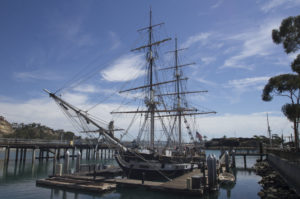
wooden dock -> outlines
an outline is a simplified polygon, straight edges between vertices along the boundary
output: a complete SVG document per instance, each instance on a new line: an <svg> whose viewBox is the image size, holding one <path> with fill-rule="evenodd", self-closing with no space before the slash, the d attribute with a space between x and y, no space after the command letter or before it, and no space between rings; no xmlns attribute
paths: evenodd
<svg viewBox="0 0 300 199"><path fill-rule="evenodd" d="M187 195L195 195L199 196L203 195L204 190L202 189L204 188L198 189L187 189L187 182L186 184L187 179L192 177L193 176L202 176L202 175L199 169L194 169L194 170L170 181L166 182L162 182L146 181L142 182L142 180L126 179L128 178L120 179L111 179L105 180L105 182L110 183L114 183L120 186L131 187L144 187L144 188L156 191L166 192L173 193L179 193Z"/></svg>
<svg viewBox="0 0 300 199"><path fill-rule="evenodd" d="M202 186L198 189L187 189L187 178L191 178L193 176L202 176L199 169L194 169L194 170L179 177L167 182L146 181L131 179L123 178L118 178L108 179L103 176L96 176L96 177L85 175L74 175L52 176L45 179L41 179L36 181L36 185L39 186L54 187L62 189L67 189L84 191L102 193L110 191L115 190L116 186L127 187L140 187L151 190L156 191L172 193L178 193L188 195L195 195L199 196L203 195L204 187Z"/></svg>
<svg viewBox="0 0 300 199"><path fill-rule="evenodd" d="M103 178L101 179L96 180L96 181L92 180L92 178L89 179L85 178L77 178L73 176L72 178L68 177L69 176L66 176L62 177L49 177L51 178L37 180L36 183L37 186L41 186L54 187L64 189L76 190L100 193L103 193L115 190L116 186L116 184L109 183L103 182Z"/></svg>

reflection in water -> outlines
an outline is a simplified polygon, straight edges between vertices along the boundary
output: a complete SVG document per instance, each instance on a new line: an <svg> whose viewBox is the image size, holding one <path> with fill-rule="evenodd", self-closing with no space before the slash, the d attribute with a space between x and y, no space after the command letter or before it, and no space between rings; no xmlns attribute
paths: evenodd
<svg viewBox="0 0 300 199"><path fill-rule="evenodd" d="M29 159L24 162L12 160L5 164L3 160L0 160L0 187L1 197L9 199L11 198L50 199L128 199L153 198L160 199L164 198L169 199L182 199L187 197L183 195L148 191L140 188L117 188L117 190L111 193L103 194L84 193L82 192L70 191L40 187L36 187L35 183L36 179L44 178L51 174L52 174L53 163L52 159L41 161L36 160L33 165L31 160ZM232 171L236 179L236 184L229 186L221 186L219 191L202 197L203 199L234 198L259 198L256 193L260 190L260 186L256 183L261 179L251 170L240 169L236 169ZM100 164L115 164L115 160L103 160ZM248 167L252 167L256 160L249 158L247 162ZM237 159L237 166L240 165L243 167L243 159ZM71 169L75 167L75 160L70 160ZM81 163L86 165L87 161L83 159ZM62 159L56 163L63 163ZM198 197L189 197L190 198L200 198ZM208 151L212 153L216 151ZM96 162L92 160L88 162ZM31 157L29 154L27 157Z"/></svg>

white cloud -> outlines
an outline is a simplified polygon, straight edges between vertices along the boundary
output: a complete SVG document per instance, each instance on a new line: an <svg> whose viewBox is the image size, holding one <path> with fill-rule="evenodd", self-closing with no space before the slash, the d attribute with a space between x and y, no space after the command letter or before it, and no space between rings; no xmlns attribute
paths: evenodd
<svg viewBox="0 0 300 199"><path fill-rule="evenodd" d="M144 70L145 62L143 55L124 55L116 60L107 68L101 71L101 74L104 79L108 81L112 81L119 82L132 80L137 78L145 74Z"/></svg>
<svg viewBox="0 0 300 199"><path fill-rule="evenodd" d="M6 97L5 100L0 99L0 115L5 117L9 122L28 123L33 123L33 122L48 126L54 129L61 129L68 130L79 133L78 128L74 128L70 120L64 115L60 109L52 99L47 97L38 98L25 101L13 101ZM100 118L99 123L102 127L106 128L109 121L113 119L113 117L110 113L111 111L119 109L122 105L115 103L109 103L105 104L100 104L91 110L89 113ZM84 95L71 93L66 93L61 97L66 101L71 104L79 108L86 107L92 107L92 103L88 102L88 97ZM119 127L126 128L130 122L131 118L127 116L126 118L122 118L116 122L116 126ZM126 106L123 110L135 110L137 109L131 106ZM132 127L137 133L136 127Z"/></svg>
<svg viewBox="0 0 300 199"><path fill-rule="evenodd" d="M188 38L187 41L186 41L181 45L185 48L187 48L196 43L201 42L203 44L205 44L206 43L208 38L211 34L212 33L202 33L195 35Z"/></svg>
<svg viewBox="0 0 300 199"><path fill-rule="evenodd" d="M261 6L261 10L264 12L268 12L273 10L277 8L281 8L279 9L285 8L289 8L293 7L298 6L300 5L300 0L270 0L268 1L262 1L265 3Z"/></svg>
<svg viewBox="0 0 300 199"><path fill-rule="evenodd" d="M34 99L22 102L10 101L12 102L4 101L0 101L0 115L4 116L9 122L28 123L37 122L55 129L60 129L69 130L77 132L73 127L70 122L59 109L52 99L45 97ZM205 135L210 138L215 137L221 137L225 135L228 137L236 136L241 137L251 137L254 135L265 135L267 130L266 123L266 112L261 113L243 114L232 114L214 115L198 118L196 121L200 128L198 129L200 133ZM105 128L108 122L113 119L115 122L115 126L126 129L133 118L129 115L114 117L109 114L112 110L136 110L136 107L130 106L124 106L120 109L120 104L115 104L109 103L107 104L101 104L90 111L90 114L94 115L101 119L106 121L106 123L100 123ZM269 111L269 119L271 128L273 133L281 133L282 130L284 134L290 134L291 131L289 122L282 115L275 112ZM86 98L72 94L65 97L66 99L73 98L78 98L73 102L81 104L89 105ZM130 130L130 136L126 139L134 139L138 131L139 120L134 119L138 122L134 123Z"/></svg>
<svg viewBox="0 0 300 199"><path fill-rule="evenodd" d="M270 54L274 51L274 44L272 40L271 35L272 29L277 28L280 22L279 20L274 20L270 22L266 22L260 26L255 30L250 31L240 34L229 37L226 39L242 42L241 47L237 54L232 56L226 60L221 68L243 68L252 70L253 66L246 63L246 59L251 57L258 56L264 57Z"/></svg>
<svg viewBox="0 0 300 199"><path fill-rule="evenodd" d="M58 80L62 78L61 76L52 72L48 71L46 71L36 70L36 71L18 72L13 73L13 75L14 79L22 81L39 80Z"/></svg>
<svg viewBox="0 0 300 199"><path fill-rule="evenodd" d="M88 96L84 94L72 93L68 93L70 92L62 94L61 98L65 100L71 104L76 106L79 107L84 107L84 106L88 101Z"/></svg>
<svg viewBox="0 0 300 199"><path fill-rule="evenodd" d="M254 135L262 135L267 136L266 113L262 112L263 113L241 114L225 114L218 116L218 115L202 118L196 119L200 127L199 132L204 135L208 136L208 138L218 137L222 137L225 135L228 137L251 137ZM289 135L292 130L290 127L290 122L281 114L272 114L272 110L269 113L269 119L272 132L273 133L281 134L282 131L284 135Z"/></svg>
<svg viewBox="0 0 300 199"><path fill-rule="evenodd" d="M121 43L119 36L114 32L110 31L109 34L109 36L112 42L111 50L114 50L120 47Z"/></svg>

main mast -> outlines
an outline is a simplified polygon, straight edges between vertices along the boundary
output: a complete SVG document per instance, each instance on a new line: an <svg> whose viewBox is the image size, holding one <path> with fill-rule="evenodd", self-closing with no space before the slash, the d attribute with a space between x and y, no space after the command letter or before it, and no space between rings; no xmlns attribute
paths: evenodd
<svg viewBox="0 0 300 199"><path fill-rule="evenodd" d="M177 101L178 119L178 126L179 144L179 148L181 152L182 146L182 141L181 124L181 107L180 90L180 75L178 67L178 55L177 40L177 36L175 39L175 69L176 83Z"/></svg>
<svg viewBox="0 0 300 199"><path fill-rule="evenodd" d="M149 41L148 46L149 44L148 52L149 58L149 67L150 83L149 81L150 89L150 102L148 106L149 106L150 116L150 146L153 150L154 148L154 126L155 128L154 121L154 117L155 111L154 113L155 107L154 95L153 84L153 58L152 45L150 45L152 42L152 11L150 7L150 15L149 28L148 33L149 31Z"/></svg>

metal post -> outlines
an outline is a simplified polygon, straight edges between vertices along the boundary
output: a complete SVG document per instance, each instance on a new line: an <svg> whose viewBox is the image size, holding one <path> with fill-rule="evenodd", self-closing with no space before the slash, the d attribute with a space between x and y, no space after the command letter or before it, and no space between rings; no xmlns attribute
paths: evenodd
<svg viewBox="0 0 300 199"><path fill-rule="evenodd" d="M213 186L214 188L217 184L217 173L216 162L217 164L216 160L216 156L214 155L212 155L212 160L213 164L212 169L213 167Z"/></svg>
<svg viewBox="0 0 300 199"><path fill-rule="evenodd" d="M226 172L229 172L229 154L227 150L225 153L225 164Z"/></svg>
<svg viewBox="0 0 300 199"><path fill-rule="evenodd" d="M207 158L207 162L208 176L208 182L209 188L212 188L213 184L213 162L212 157L210 154Z"/></svg>
<svg viewBox="0 0 300 199"><path fill-rule="evenodd" d="M244 168L247 168L246 155L244 155Z"/></svg>
<svg viewBox="0 0 300 199"><path fill-rule="evenodd" d="M66 150L65 154L64 155L65 159L64 160L64 174L68 174L69 164L69 151Z"/></svg>
<svg viewBox="0 0 300 199"><path fill-rule="evenodd" d="M72 160L74 160L75 152L75 148L73 148L72 151Z"/></svg>
<svg viewBox="0 0 300 199"><path fill-rule="evenodd" d="M232 156L232 167L235 168L236 167L235 158L235 150L232 150L232 154L231 152Z"/></svg>
<svg viewBox="0 0 300 199"><path fill-rule="evenodd" d="M53 161L53 176L56 175L56 167L57 155L58 151L57 153L57 149L55 149Z"/></svg>
<svg viewBox="0 0 300 199"><path fill-rule="evenodd" d="M76 163L76 172L80 172L80 167L81 155L80 151L77 152Z"/></svg>
<svg viewBox="0 0 300 199"><path fill-rule="evenodd" d="M83 155L82 151L83 152L82 148L80 148L80 152L81 156L80 156L82 160L82 153Z"/></svg>

